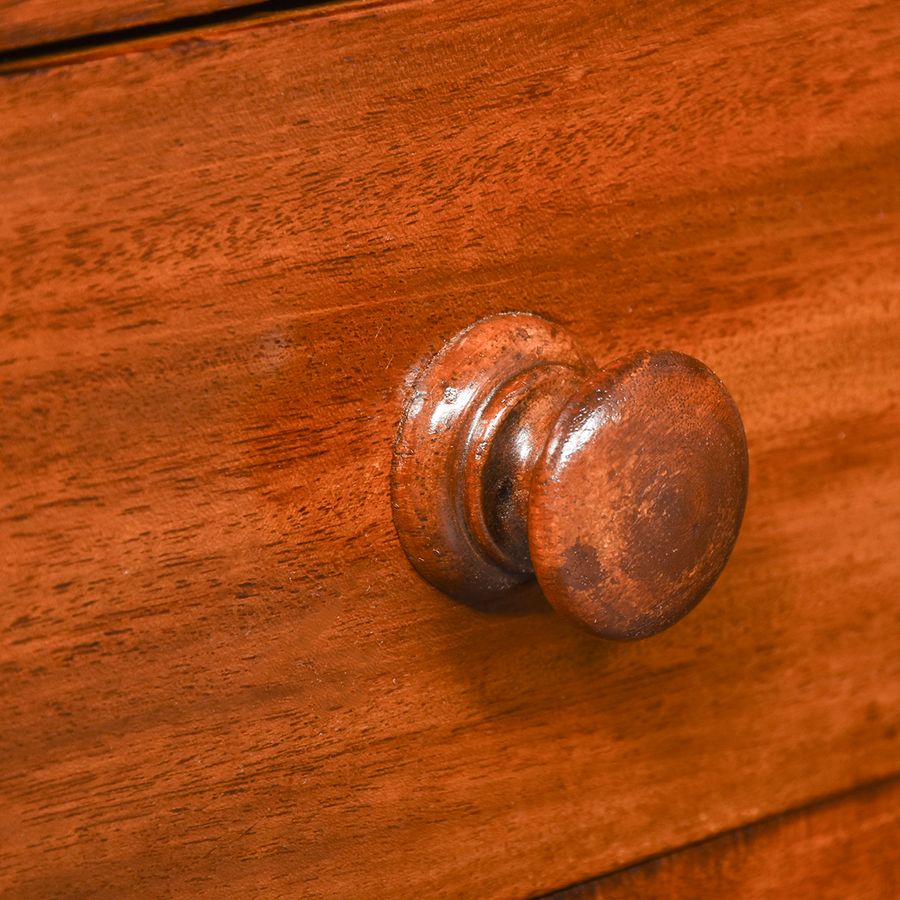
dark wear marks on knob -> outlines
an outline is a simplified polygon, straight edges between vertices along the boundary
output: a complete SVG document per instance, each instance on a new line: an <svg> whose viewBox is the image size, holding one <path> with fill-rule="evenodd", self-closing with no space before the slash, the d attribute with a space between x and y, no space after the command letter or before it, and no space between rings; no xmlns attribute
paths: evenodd
<svg viewBox="0 0 900 900"><path fill-rule="evenodd" d="M530 314L509 314L480 321L452 339L416 379L397 443L392 479L395 520L404 549L419 573L442 590L464 599L496 595L535 575L550 603L580 625L604 637L632 640L667 628L694 607L718 577L737 538L746 496L748 463L744 432L738 411L721 382L700 362L675 351L641 352L598 370L560 327Z"/></svg>

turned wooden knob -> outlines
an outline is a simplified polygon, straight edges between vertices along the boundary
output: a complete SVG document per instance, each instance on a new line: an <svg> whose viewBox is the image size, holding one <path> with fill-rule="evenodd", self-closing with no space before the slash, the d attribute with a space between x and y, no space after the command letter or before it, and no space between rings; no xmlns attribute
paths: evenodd
<svg viewBox="0 0 900 900"><path fill-rule="evenodd" d="M719 379L699 361L674 351L639 352L598 369L561 327L534 315L514 313L481 320L452 339L415 378L395 449L392 483L395 523L405 551L419 573L438 588L463 600L484 600L535 576L551 605L601 637L639 639L667 628L691 610L708 591L724 567L740 528L747 490L748 462L744 429L735 404Z"/></svg>

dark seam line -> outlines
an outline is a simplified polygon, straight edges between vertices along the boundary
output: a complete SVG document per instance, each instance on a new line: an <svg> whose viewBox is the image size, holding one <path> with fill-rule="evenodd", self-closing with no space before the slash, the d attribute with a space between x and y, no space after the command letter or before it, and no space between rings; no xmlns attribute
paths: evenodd
<svg viewBox="0 0 900 900"><path fill-rule="evenodd" d="M587 879L535 895L531 895L530 900L554 900L567 893L602 885L604 880L636 872L653 864L675 859L684 852L702 848L733 837L775 826L808 814L814 814L837 806L857 795L873 795L900 783L900 774L893 772L834 792L815 796L797 806L789 807L723 830L711 833L707 836L636 859L620 867L599 873Z"/></svg>
<svg viewBox="0 0 900 900"><path fill-rule="evenodd" d="M120 43L172 34L197 28L226 24L265 14L327 6L332 7L342 5L334 0L263 0L241 6L108 31L95 32L45 43L34 44L8 50L0 50L0 65L5 67L20 62L30 62L46 57L81 51L87 51Z"/></svg>

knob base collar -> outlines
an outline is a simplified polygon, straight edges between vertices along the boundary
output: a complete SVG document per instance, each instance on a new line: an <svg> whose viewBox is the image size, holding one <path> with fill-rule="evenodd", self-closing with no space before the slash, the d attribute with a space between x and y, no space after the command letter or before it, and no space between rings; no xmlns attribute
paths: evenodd
<svg viewBox="0 0 900 900"><path fill-rule="evenodd" d="M516 520L522 504L504 496L506 472L499 473L491 449L515 405L534 410L535 403L521 404L521 400L552 381L559 398L551 407L560 407L571 390L570 385L593 370L593 365L562 327L531 313L507 313L480 320L456 335L415 375L395 447L391 479L394 521L405 553L419 573L442 591L462 600L488 599L534 577L526 548L504 531L525 536L528 523ZM498 497L511 508L499 530L496 522ZM539 455L542 447L522 448L526 457ZM525 459L519 468L530 471L535 459ZM527 493L527 486L510 484L509 489Z"/></svg>

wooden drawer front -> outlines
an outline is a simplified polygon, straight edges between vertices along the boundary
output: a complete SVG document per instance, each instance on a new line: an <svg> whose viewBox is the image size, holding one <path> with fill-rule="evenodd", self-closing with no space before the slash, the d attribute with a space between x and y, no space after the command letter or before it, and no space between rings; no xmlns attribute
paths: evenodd
<svg viewBox="0 0 900 900"><path fill-rule="evenodd" d="M25 897L58 893L352 896L519 896L552 889L898 770L900 513L898 206L897 6L830 2L741 4L416 3L292 13L264 27L207 31L9 71L0 82L0 134L6 178L0 221L3 421L0 767L0 886ZM534 590L490 616L449 600L416 577L395 539L388 490L390 456L407 374L459 328L481 315L517 307L562 321L597 359L667 345L704 359L731 388L747 426L752 480L743 532L721 581L696 611L671 631L642 644L603 644L549 613Z"/></svg>

